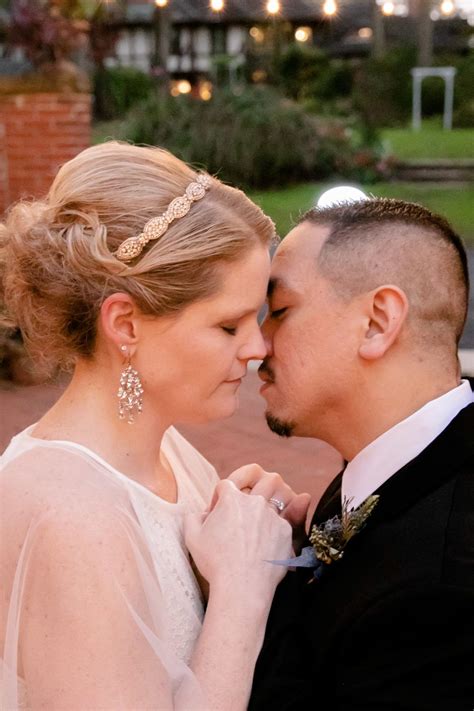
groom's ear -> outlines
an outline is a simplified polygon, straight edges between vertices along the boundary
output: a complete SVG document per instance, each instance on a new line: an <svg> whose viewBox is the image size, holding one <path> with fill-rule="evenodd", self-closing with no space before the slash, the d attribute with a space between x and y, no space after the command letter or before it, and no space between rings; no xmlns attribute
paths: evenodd
<svg viewBox="0 0 474 711"><path fill-rule="evenodd" d="M384 355L396 340L399 335L408 314L408 300L406 294L396 286L384 285L372 291L367 294L366 307L366 325L362 341L359 347L359 355L366 360L375 360L384 356Z"/></svg>

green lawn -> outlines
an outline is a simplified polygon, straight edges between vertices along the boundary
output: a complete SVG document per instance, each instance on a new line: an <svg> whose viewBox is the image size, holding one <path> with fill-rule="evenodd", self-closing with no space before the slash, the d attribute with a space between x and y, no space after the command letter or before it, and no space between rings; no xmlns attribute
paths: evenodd
<svg viewBox="0 0 474 711"><path fill-rule="evenodd" d="M388 197L397 198L419 203L445 216L455 227L468 243L474 246L474 185L453 187L442 184L438 185L418 183L378 183L364 188L366 192L378 197ZM281 190L254 192L249 195L274 219L280 236L286 234L301 213L313 206L322 192L335 183L308 183Z"/></svg>
<svg viewBox="0 0 474 711"><path fill-rule="evenodd" d="M434 159L474 159L474 129L454 129L450 131L443 130L440 117L423 121L421 131L414 131L409 127L384 129L381 134L388 153L392 154L403 160Z"/></svg>

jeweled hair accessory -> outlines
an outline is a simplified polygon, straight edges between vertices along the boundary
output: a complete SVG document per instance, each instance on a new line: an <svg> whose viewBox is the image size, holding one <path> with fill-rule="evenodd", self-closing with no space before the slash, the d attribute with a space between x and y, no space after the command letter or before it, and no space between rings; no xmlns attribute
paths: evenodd
<svg viewBox="0 0 474 711"><path fill-rule="evenodd" d="M164 213L149 220L145 225L141 234L127 239L120 245L115 254L120 261L127 262L137 257L142 251L149 241L158 239L165 234L170 224L175 220L184 217L189 211L193 202L200 200L205 196L206 192L211 186L212 182L210 176L201 173L197 175L196 179L187 186L184 195L177 197L172 201Z"/></svg>

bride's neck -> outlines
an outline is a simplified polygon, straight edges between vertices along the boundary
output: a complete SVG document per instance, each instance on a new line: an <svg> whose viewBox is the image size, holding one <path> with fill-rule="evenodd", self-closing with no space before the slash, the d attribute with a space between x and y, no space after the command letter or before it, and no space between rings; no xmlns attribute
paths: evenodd
<svg viewBox="0 0 474 711"><path fill-rule="evenodd" d="M150 488L158 475L166 469L166 465L160 460L160 447L165 430L172 424L166 416L155 407L146 407L146 400L144 406L144 412L136 415L134 424L130 424L125 420L120 420L118 412L118 380L101 372L101 368L78 364L70 382L63 394L53 406L39 421L32 434L38 438L68 440L84 445L101 456L111 465Z"/></svg>

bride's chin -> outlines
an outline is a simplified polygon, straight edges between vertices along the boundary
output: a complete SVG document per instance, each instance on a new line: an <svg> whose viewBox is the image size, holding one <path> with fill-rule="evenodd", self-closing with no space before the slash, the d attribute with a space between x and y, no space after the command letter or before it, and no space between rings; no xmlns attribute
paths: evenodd
<svg viewBox="0 0 474 711"><path fill-rule="evenodd" d="M216 408L215 416L209 419L217 420L224 419L231 417L237 410L239 406L239 396L237 391L231 396L225 398L220 407Z"/></svg>
<svg viewBox="0 0 474 711"><path fill-rule="evenodd" d="M232 417L239 407L239 398L237 393L227 400L212 408L203 408L196 417L188 418L187 421L190 424L194 424L199 425L226 419Z"/></svg>

